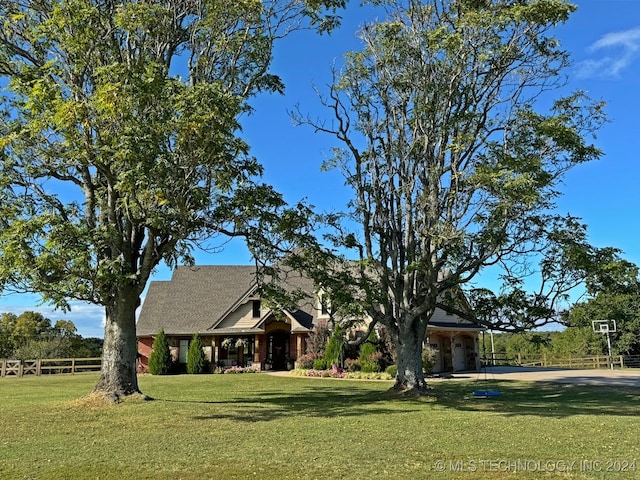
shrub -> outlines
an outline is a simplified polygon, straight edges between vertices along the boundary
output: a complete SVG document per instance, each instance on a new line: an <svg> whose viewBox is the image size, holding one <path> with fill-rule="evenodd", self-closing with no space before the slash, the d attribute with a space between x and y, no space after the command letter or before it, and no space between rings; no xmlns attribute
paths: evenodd
<svg viewBox="0 0 640 480"><path fill-rule="evenodd" d="M397 377L398 367L398 366L394 364L388 366L385 371L388 374L392 377L395 378Z"/></svg>
<svg viewBox="0 0 640 480"><path fill-rule="evenodd" d="M343 350L345 342L344 334L344 330L337 325L333 334L329 339L327 343L324 357L327 365L335 364L340 365L342 364L343 354Z"/></svg>
<svg viewBox="0 0 640 480"><path fill-rule="evenodd" d="M382 369L382 353L378 351L375 343L376 339L375 332L372 331L367 341L360 346L359 358L361 366L361 370L364 372L380 372Z"/></svg>
<svg viewBox="0 0 640 480"><path fill-rule="evenodd" d="M433 367L437 364L436 360L437 350L433 349L428 346L424 346L422 352L422 364L424 372L428 374L433 374Z"/></svg>
<svg viewBox="0 0 640 480"><path fill-rule="evenodd" d="M306 341L308 351L316 355L316 357L324 355L324 353L328 339L331 333L327 321L320 321L315 326Z"/></svg>
<svg viewBox="0 0 640 480"><path fill-rule="evenodd" d="M149 359L149 372L154 375L166 375L172 368L172 360L168 342L164 333L163 329L161 329L155 338L152 347L152 352Z"/></svg>
<svg viewBox="0 0 640 480"><path fill-rule="evenodd" d="M325 359L323 358L316 358L313 362L313 370L323 370L327 368L327 363Z"/></svg>
<svg viewBox="0 0 640 480"><path fill-rule="evenodd" d="M349 379L372 380L394 380L388 373L384 372L346 372L343 378Z"/></svg>
<svg viewBox="0 0 640 480"><path fill-rule="evenodd" d="M193 337L187 355L187 373L192 374L199 374L204 372L206 361L200 336L198 332L196 332Z"/></svg>
<svg viewBox="0 0 640 480"><path fill-rule="evenodd" d="M317 357L316 353L311 352L306 354L305 354L298 357L296 362L297 368L302 369L309 369L313 368L314 362Z"/></svg>
<svg viewBox="0 0 640 480"><path fill-rule="evenodd" d="M360 371L362 368L360 359L353 359L349 358L345 360L345 367L349 372L353 372Z"/></svg>
<svg viewBox="0 0 640 480"><path fill-rule="evenodd" d="M256 371L254 368L250 367L233 366L225 369L223 369L221 373L228 374L254 373L256 373Z"/></svg>

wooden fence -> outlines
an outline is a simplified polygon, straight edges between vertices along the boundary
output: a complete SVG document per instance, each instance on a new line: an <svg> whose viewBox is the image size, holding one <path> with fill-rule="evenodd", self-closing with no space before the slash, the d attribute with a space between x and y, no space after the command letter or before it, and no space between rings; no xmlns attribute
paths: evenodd
<svg viewBox="0 0 640 480"><path fill-rule="evenodd" d="M609 368L612 362L614 368L640 368L640 356L618 355L614 355L611 359L605 355L586 356L574 357L566 357L560 358L546 355L536 356L529 356L517 355L517 357L510 357L500 354L495 354L492 360L491 356L485 360L487 365L514 365L532 367L550 367L571 368L588 369Z"/></svg>
<svg viewBox="0 0 640 480"><path fill-rule="evenodd" d="M13 376L21 377L27 375L33 375L40 376L46 374L73 374L88 371L99 371L101 368L101 357L94 357L92 358L69 358L47 359L25 360L10 360L4 359L0 360L0 377Z"/></svg>

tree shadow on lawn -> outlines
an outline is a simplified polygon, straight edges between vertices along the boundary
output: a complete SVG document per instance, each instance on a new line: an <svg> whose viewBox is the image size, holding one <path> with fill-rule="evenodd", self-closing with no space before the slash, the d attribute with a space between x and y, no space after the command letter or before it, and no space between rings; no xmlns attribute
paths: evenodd
<svg viewBox="0 0 640 480"><path fill-rule="evenodd" d="M405 413L422 409L422 403L393 403L395 395L389 392L353 388L338 384L330 386L326 385L310 386L295 392L256 391L255 396L248 396L229 400L224 408L211 414L193 417L200 420L221 419L249 422L270 421L285 417L298 416L314 417L318 418L351 417L370 415L385 415Z"/></svg>
<svg viewBox="0 0 640 480"><path fill-rule="evenodd" d="M631 387L592 385L565 384L550 382L527 382L504 380L492 380L488 382L453 382L435 385L439 406L465 411L478 411L491 412L506 416L531 415L545 417L567 417L575 415L598 415L637 416L640 399L640 389ZM474 390L496 390L500 392L499 396L487 398L473 395Z"/></svg>
<svg viewBox="0 0 640 480"><path fill-rule="evenodd" d="M351 383L338 382L306 386L293 392L274 389L256 390L254 394L230 399L225 401L164 400L179 403L198 403L216 405L215 411L193 417L197 420L224 419L247 422L264 422L292 416L304 416L321 418L403 414L441 408L463 411L493 413L504 416L530 415L544 417L567 417L575 415L600 415L637 416L637 406L640 401L640 389L634 388L599 386L590 386L541 382L535 383L503 380L490 382L486 386L477 382L444 382L434 383L433 394L421 397L403 396L391 391L356 387ZM486 398L473 396L473 390L495 389L501 392L501 396Z"/></svg>

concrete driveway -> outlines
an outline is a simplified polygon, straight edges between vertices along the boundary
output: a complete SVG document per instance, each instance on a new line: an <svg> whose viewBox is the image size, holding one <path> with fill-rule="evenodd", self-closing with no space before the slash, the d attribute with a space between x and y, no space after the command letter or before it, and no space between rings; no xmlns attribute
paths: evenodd
<svg viewBox="0 0 640 480"><path fill-rule="evenodd" d="M589 385L615 385L640 388L640 369L609 370L605 369L574 369L531 367L500 367L490 367L479 372L466 372L453 374L453 379L484 379L486 374L486 379L528 381L533 382L537 381Z"/></svg>

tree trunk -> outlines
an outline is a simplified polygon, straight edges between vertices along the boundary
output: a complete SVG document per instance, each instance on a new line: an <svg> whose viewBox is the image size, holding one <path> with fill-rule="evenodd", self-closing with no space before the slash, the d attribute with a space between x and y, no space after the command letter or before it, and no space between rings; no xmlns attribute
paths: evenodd
<svg viewBox="0 0 640 480"><path fill-rule="evenodd" d="M422 362L422 345L427 329L416 328L400 328L396 341L397 361L398 370L395 385L391 388L396 391L421 395L425 394L430 388L427 384L424 376ZM417 330L424 330L426 331L415 331Z"/></svg>
<svg viewBox="0 0 640 480"><path fill-rule="evenodd" d="M141 393L138 386L137 375L137 346L135 316L135 312L139 302L138 295L134 292L128 292L122 288L118 294L113 304L106 307L106 319L101 374L93 393L101 393L112 401L117 402L123 397Z"/></svg>

